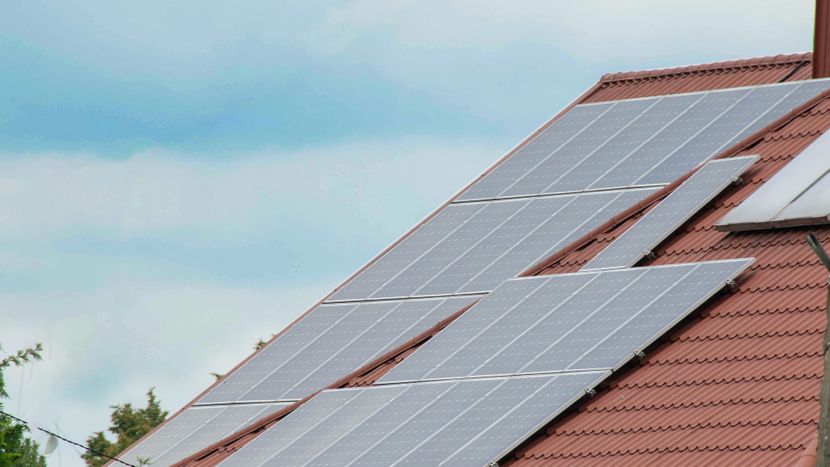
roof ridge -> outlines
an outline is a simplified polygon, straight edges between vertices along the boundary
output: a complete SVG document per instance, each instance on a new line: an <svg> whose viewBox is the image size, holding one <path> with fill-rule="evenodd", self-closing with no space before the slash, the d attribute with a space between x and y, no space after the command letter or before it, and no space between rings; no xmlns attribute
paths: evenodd
<svg viewBox="0 0 830 467"><path fill-rule="evenodd" d="M812 52L804 52L804 53L782 54L752 58L713 62L685 66L635 71L609 73L601 76L600 83L610 83L614 82L657 78L683 74L697 73L701 72L734 68L743 68L776 65L797 62L806 62L812 60Z"/></svg>

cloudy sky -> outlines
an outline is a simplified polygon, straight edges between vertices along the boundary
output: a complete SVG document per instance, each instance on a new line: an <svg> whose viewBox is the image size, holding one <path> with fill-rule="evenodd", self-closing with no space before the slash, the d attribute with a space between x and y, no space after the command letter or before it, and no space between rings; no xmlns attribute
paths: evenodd
<svg viewBox="0 0 830 467"><path fill-rule="evenodd" d="M809 0L757 1L748 10L743 1L666 2L662 0L594 1L521 0L508 2L359 0L350 2L168 2L74 1L50 2L8 0L0 2L0 331L0 342L7 351L41 342L46 346L45 361L7 374L11 397L7 409L76 440L107 427L111 404L142 401L147 388L155 386L167 409L176 410L212 382L209 372L224 372L249 353L255 341L277 331L607 72L660 67L810 50L812 5ZM64 445L50 460L52 465L79 466L77 451Z"/></svg>

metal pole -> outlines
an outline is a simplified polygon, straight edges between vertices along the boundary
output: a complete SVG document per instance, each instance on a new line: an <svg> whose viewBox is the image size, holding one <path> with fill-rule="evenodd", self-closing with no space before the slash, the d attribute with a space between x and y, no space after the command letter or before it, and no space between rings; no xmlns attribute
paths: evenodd
<svg viewBox="0 0 830 467"><path fill-rule="evenodd" d="M830 305L830 275L828 275L828 285L827 304L825 310L825 316L826 320L823 347L823 362L824 370L820 392L819 436L816 463L818 467L830 467L830 414L830 351ZM827 270L830 271L830 258L818 239L814 234L807 234L807 242Z"/></svg>

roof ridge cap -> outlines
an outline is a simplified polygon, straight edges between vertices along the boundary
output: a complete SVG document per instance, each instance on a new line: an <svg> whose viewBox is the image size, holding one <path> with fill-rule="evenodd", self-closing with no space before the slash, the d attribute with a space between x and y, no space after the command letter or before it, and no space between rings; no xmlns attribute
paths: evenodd
<svg viewBox="0 0 830 467"><path fill-rule="evenodd" d="M609 83L619 81L624 81L692 73L732 68L742 68L756 66L762 66L797 62L808 61L812 59L812 52L806 52L802 53L783 54L751 58L704 63L677 67L671 67L647 70L607 73L600 78L600 83Z"/></svg>

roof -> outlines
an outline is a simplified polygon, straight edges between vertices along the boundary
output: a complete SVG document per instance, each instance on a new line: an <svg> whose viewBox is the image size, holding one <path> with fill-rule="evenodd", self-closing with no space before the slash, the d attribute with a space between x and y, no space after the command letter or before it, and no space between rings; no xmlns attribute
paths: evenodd
<svg viewBox="0 0 830 467"><path fill-rule="evenodd" d="M762 157L744 177L745 184L728 189L658 247L655 257L639 265L657 265L754 256L757 261L735 291L712 300L654 345L640 363L623 368L597 389L597 395L578 404L538 432L502 462L515 465L640 464L696 464L704 462L752 464L793 464L804 457L805 446L814 446L818 409L818 392L822 374L821 340L823 331L826 272L803 241L806 231L815 232L825 245L830 245L830 226L736 233L718 232L712 225L801 151L830 125L830 98L825 96L756 134L751 140L724 155L758 154ZM735 87L810 78L810 53L725 62L672 69L606 75L575 103L581 103ZM575 271L636 221L648 205L635 208L576 242L538 271L541 275ZM443 323L352 374L331 387L365 386L373 383L443 327ZM236 433L188 459L187 465L215 465L286 414L288 409ZM676 183L646 201L652 205Z"/></svg>
<svg viewBox="0 0 830 467"><path fill-rule="evenodd" d="M520 465L637 464L658 463L692 465L715 462L725 464L778 465L794 463L814 435L818 418L818 395L822 374L822 351L827 274L804 241L806 232L814 232L826 246L830 243L830 230L827 226L737 233L717 232L712 225L794 157L830 126L830 98L826 97L812 108L738 153L762 156L746 176L744 185L725 192L656 250L656 258L642 264L651 265L754 256L757 262L735 292L704 307L649 352L642 364L612 377L598 396L575 407L569 416L554 423L517 450L511 464ZM629 221L596 237L588 246L570 254L543 272L552 274L575 270L633 223Z"/></svg>

